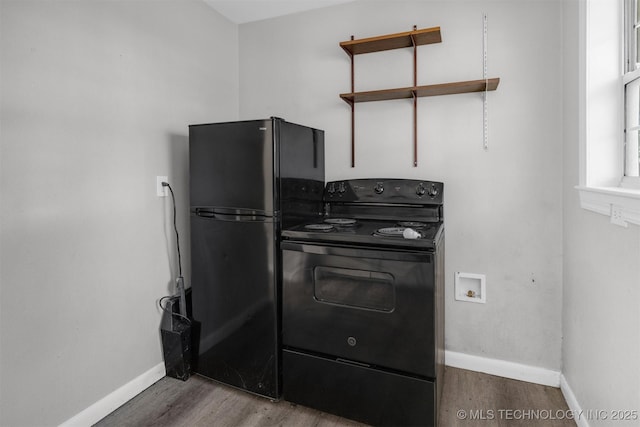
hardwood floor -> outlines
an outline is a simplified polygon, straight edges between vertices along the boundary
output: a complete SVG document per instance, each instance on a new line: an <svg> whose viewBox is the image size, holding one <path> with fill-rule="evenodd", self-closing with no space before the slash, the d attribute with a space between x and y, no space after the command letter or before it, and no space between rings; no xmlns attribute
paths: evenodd
<svg viewBox="0 0 640 427"><path fill-rule="evenodd" d="M472 427L535 426L554 427L575 426L576 422L571 419L566 419L567 415L571 416L569 409L559 388L545 386L493 376L481 373L447 367L445 373L445 378L439 427Z"/></svg>
<svg viewBox="0 0 640 427"><path fill-rule="evenodd" d="M357 427L363 424L283 401L275 402L233 389L196 375L185 382L171 378L165 377L95 425L99 427L153 426L180 427L204 426L227 427L307 426L328 427ZM480 373L446 367L439 427L547 426L552 427L575 426L575 421L563 418L569 411L560 389L502 378Z"/></svg>

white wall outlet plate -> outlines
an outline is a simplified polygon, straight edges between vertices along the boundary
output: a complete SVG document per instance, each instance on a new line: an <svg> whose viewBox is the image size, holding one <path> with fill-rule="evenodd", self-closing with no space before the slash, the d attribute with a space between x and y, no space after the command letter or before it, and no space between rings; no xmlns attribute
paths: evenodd
<svg viewBox="0 0 640 427"><path fill-rule="evenodd" d="M166 176L157 176L156 179L156 195L159 197L164 197L168 196L168 187L163 186L161 182L168 182L168 177Z"/></svg>
<svg viewBox="0 0 640 427"><path fill-rule="evenodd" d="M486 279L485 275L481 274L457 272L455 274L454 288L455 300L479 303L486 303Z"/></svg>
<svg viewBox="0 0 640 427"><path fill-rule="evenodd" d="M613 224L624 227L627 227L628 225L627 221L624 219L623 214L623 210L621 206L616 206L618 205L611 204L611 209L610 222Z"/></svg>

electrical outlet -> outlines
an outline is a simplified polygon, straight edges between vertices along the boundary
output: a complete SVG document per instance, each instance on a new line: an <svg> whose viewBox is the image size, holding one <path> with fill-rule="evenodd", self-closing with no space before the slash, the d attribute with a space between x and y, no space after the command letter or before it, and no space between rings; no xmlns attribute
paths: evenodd
<svg viewBox="0 0 640 427"><path fill-rule="evenodd" d="M613 224L625 227L628 225L626 220L624 220L623 215L622 207L615 205L611 204L611 211L610 222Z"/></svg>
<svg viewBox="0 0 640 427"><path fill-rule="evenodd" d="M168 195L168 187L162 185L162 182L168 182L168 177L166 176L157 176L156 179L156 193L158 197L167 197Z"/></svg>

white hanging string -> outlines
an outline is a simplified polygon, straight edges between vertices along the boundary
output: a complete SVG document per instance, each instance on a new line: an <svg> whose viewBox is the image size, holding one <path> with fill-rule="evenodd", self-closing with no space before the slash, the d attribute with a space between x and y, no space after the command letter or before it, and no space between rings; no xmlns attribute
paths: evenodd
<svg viewBox="0 0 640 427"><path fill-rule="evenodd" d="M487 55L488 45L488 21L487 14L483 12L483 77L485 81L485 88L483 102L483 148L485 151L488 150L488 63L487 65L488 59Z"/></svg>

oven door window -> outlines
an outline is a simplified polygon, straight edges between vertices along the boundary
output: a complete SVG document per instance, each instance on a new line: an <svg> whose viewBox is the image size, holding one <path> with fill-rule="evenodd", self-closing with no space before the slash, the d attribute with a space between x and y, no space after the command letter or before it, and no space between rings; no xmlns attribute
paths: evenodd
<svg viewBox="0 0 640 427"><path fill-rule="evenodd" d="M313 273L314 291L315 299L324 303L389 312L393 310L395 305L394 278L390 273L321 266L316 266Z"/></svg>

